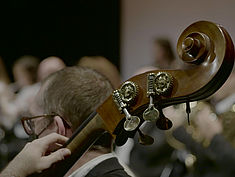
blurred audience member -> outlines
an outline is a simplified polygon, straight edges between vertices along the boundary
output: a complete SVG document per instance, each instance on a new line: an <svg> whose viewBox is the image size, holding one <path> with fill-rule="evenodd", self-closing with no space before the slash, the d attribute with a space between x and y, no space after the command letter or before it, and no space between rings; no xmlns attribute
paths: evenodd
<svg viewBox="0 0 235 177"><path fill-rule="evenodd" d="M54 56L50 56L52 57L49 57L45 59L40 63L37 74L37 80L40 81L41 81L52 73L53 73L64 68L66 66L62 59L59 58Z"/></svg>
<svg viewBox="0 0 235 177"><path fill-rule="evenodd" d="M109 60L101 56L85 56L80 59L78 63L79 66L87 67L95 70L102 74L108 78L112 84L114 88L118 88L118 85L119 87L121 81L119 72L116 66L112 64Z"/></svg>

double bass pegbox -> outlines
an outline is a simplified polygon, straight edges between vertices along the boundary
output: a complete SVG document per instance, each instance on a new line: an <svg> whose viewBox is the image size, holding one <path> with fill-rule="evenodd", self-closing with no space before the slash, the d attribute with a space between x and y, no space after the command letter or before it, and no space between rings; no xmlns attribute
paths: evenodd
<svg viewBox="0 0 235 177"><path fill-rule="evenodd" d="M140 122L140 118L136 116L132 116L128 111L127 108L131 106L134 102L138 94L138 85L133 82L129 81L124 82L120 88L120 89L114 91L113 94L113 99L117 106L120 112L125 114L126 119L124 123L124 129L127 131L132 131L136 129L139 126Z"/></svg>

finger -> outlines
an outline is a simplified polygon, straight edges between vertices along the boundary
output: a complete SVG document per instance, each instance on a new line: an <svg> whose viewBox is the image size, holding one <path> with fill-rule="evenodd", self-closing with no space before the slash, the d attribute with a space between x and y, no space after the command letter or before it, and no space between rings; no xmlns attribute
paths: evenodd
<svg viewBox="0 0 235 177"><path fill-rule="evenodd" d="M55 143L51 146L49 146L50 153L51 152L53 152L61 148L62 148L63 144Z"/></svg>
<svg viewBox="0 0 235 177"><path fill-rule="evenodd" d="M45 150L51 145L56 143L63 144L68 140L68 138L59 134L55 133L52 133L48 135L37 140L41 147L43 147L43 150Z"/></svg>
<svg viewBox="0 0 235 177"><path fill-rule="evenodd" d="M60 149L54 152L47 156L42 157L42 167L40 167L44 169L41 169L41 170L49 168L53 163L63 160L65 157L71 155L71 151L70 150L66 148L61 148L63 149Z"/></svg>

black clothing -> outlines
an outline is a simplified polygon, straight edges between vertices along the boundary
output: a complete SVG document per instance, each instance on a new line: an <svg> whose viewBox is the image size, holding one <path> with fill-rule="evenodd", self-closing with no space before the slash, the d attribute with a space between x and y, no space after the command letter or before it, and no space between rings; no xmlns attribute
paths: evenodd
<svg viewBox="0 0 235 177"><path fill-rule="evenodd" d="M157 129L155 125L153 124L148 123L148 126L143 127L143 132L150 136L154 137L155 141L152 145L148 146L145 146L138 143L138 138L139 137L135 136L134 141L134 145L132 150L130 154L130 163L129 165L131 169L135 172L137 176L144 177L159 177L161 174L166 165L171 161L171 154L173 153L174 149L166 143L165 135L164 131Z"/></svg>
<svg viewBox="0 0 235 177"><path fill-rule="evenodd" d="M117 158L113 157L103 161L93 168L86 176L87 177L130 177L124 170L124 169L119 163Z"/></svg>

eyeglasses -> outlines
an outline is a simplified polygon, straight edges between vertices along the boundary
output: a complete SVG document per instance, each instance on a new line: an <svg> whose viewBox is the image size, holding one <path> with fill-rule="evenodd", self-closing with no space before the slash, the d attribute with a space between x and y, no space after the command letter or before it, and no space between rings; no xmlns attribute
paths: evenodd
<svg viewBox="0 0 235 177"><path fill-rule="evenodd" d="M52 118L56 116L59 116L67 126L71 127L71 124L67 121L64 119L59 115L55 113L51 113L53 114L45 114L37 116L29 117L25 117L21 118L21 122L23 127L24 127L25 132L29 135L35 135L37 137L44 131L45 131L52 122L53 119ZM39 120L40 118L44 120ZM37 130L36 127L36 123L37 125ZM45 121L46 120L48 121Z"/></svg>

